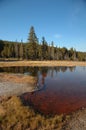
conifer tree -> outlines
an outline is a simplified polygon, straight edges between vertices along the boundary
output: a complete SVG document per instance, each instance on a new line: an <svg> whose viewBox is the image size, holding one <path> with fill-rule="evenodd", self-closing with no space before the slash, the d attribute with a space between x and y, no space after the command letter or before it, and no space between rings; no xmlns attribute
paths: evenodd
<svg viewBox="0 0 86 130"><path fill-rule="evenodd" d="M23 58L23 44L21 42L19 49L19 55L22 60Z"/></svg>
<svg viewBox="0 0 86 130"><path fill-rule="evenodd" d="M46 41L44 37L42 37L42 59L48 59L48 46Z"/></svg>
<svg viewBox="0 0 86 130"><path fill-rule="evenodd" d="M18 58L19 54L19 52L18 43L16 42L14 46L15 46L15 58Z"/></svg>
<svg viewBox="0 0 86 130"><path fill-rule="evenodd" d="M51 59L54 60L54 42L52 40L51 47Z"/></svg>
<svg viewBox="0 0 86 130"><path fill-rule="evenodd" d="M28 39L28 54L30 59L35 60L37 57L37 52L38 48L37 50L38 46L38 39L35 33L35 32L33 25L30 29L30 31Z"/></svg>
<svg viewBox="0 0 86 130"><path fill-rule="evenodd" d="M38 43L38 38L37 37L33 26L31 26L28 39L29 43Z"/></svg>

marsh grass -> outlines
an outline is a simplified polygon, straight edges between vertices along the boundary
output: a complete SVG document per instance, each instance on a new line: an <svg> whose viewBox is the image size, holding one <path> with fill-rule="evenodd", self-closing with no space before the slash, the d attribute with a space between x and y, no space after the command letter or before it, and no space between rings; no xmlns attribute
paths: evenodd
<svg viewBox="0 0 86 130"><path fill-rule="evenodd" d="M0 125L2 129L3 130L55 130L53 129L57 130L61 130L63 125L64 125L65 120L64 122L63 118L64 120L64 116L62 115L58 115L51 117L46 117L42 115L39 113L37 113L30 107L23 106L23 105L19 97L14 96L10 98L9 99L2 102L1 105L2 110L1 108L2 111L3 109L3 115L0 110Z"/></svg>

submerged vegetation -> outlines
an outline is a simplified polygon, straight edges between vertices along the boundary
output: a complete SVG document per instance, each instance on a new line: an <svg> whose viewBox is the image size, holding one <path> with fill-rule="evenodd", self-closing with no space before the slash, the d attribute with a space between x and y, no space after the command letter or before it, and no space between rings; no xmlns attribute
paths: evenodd
<svg viewBox="0 0 86 130"><path fill-rule="evenodd" d="M5 98L3 102L1 103L0 104L0 129L3 130L55 130L53 129L57 130L61 130L63 126L67 120L67 119L71 118L69 116L57 115L53 117L46 116L46 117L42 115L41 114L36 112L31 108L28 106L29 107L23 106L23 105L19 97L14 96L12 97L11 97L7 99Z"/></svg>
<svg viewBox="0 0 86 130"><path fill-rule="evenodd" d="M38 39L35 32L33 25L30 29L29 36L28 35L28 40L25 44L21 39L21 42L17 42L16 40L16 42L6 41L0 40L0 59L3 60L7 59L11 60L15 59L13 60L65 60L82 61L86 61L86 52L79 52L74 49L75 48L70 48L69 51L66 47L60 48L61 47L56 47L55 48L54 43L52 40L51 44L47 43L47 42L43 36L42 39L41 43L39 43Z"/></svg>

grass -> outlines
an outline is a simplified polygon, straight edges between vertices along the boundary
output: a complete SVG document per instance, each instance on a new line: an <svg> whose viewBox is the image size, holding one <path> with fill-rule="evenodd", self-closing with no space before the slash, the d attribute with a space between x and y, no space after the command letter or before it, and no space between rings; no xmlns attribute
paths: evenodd
<svg viewBox="0 0 86 130"><path fill-rule="evenodd" d="M0 63L0 67L4 67L15 66L86 66L86 62L74 61L1 61Z"/></svg>
<svg viewBox="0 0 86 130"><path fill-rule="evenodd" d="M11 96L8 100L4 100L1 104L0 119L0 125L2 129L3 130L61 130L66 120L66 118L64 121L64 116L62 115L56 115L53 117L46 117L40 114L41 113L36 113L32 108L24 106L23 105L20 99L21 98L19 98L15 96L12 97ZM3 115L2 113L1 111L3 111Z"/></svg>

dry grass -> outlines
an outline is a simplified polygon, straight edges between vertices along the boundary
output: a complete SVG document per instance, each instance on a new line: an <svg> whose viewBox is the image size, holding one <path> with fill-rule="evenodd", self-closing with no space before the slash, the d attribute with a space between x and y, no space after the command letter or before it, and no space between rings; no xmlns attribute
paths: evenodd
<svg viewBox="0 0 86 130"><path fill-rule="evenodd" d="M0 62L0 67L4 67L13 66L86 66L86 62L72 61L10 61L6 62Z"/></svg>
<svg viewBox="0 0 86 130"><path fill-rule="evenodd" d="M20 74L21 75L15 74L1 73L0 74L0 81L5 81L6 82L7 81L17 83L30 83L34 84L36 82L37 78L32 76Z"/></svg>
<svg viewBox="0 0 86 130"><path fill-rule="evenodd" d="M3 130L61 130L64 123L64 116L62 115L57 115L53 117L45 117L42 115L38 113L34 112L34 110L29 107L26 107L22 105L21 101L18 97L14 96L8 99L9 100L4 100L0 105L0 125L2 129Z"/></svg>

